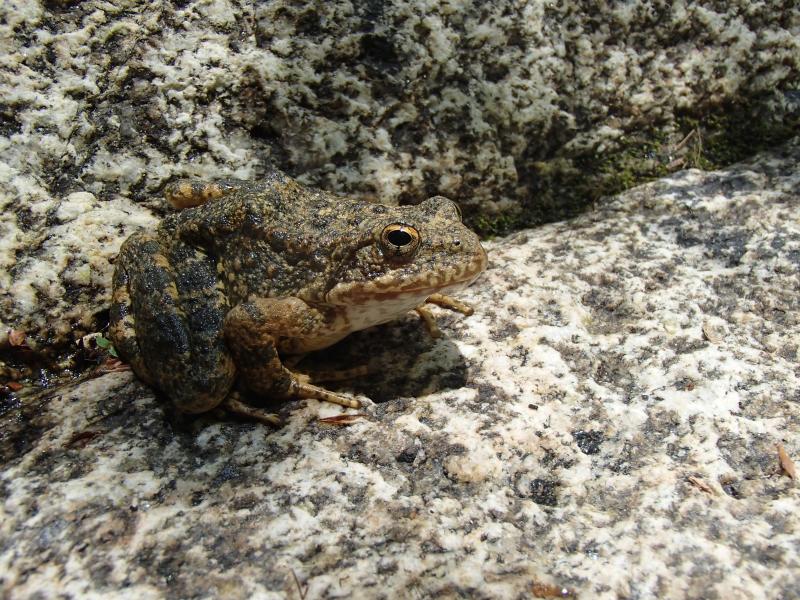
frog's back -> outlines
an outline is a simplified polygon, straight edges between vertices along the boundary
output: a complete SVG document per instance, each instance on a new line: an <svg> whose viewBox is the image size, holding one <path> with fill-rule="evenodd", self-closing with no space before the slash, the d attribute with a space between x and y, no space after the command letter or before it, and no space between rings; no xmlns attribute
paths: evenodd
<svg viewBox="0 0 800 600"><path fill-rule="evenodd" d="M359 228L364 217L372 213L371 206L378 206L346 198L321 190L304 187L282 174L276 174L256 183L252 183L236 192L233 199L241 202L243 207L253 218L253 225L264 232L274 228L284 228L296 238L301 237L316 248L321 249L330 245L327 241L340 240L347 236L352 236L354 231Z"/></svg>
<svg viewBox="0 0 800 600"><path fill-rule="evenodd" d="M217 263L217 270L234 304L250 296L277 297L296 295L314 295L314 290L327 284L342 257L351 254L354 249L368 242L372 235L371 226L366 223L375 210L381 211L383 207L348 200L323 191L305 188L283 174L274 174L256 182L225 182L226 191L224 195L195 207L185 209L165 219L162 225L160 238L204 249Z"/></svg>
<svg viewBox="0 0 800 600"><path fill-rule="evenodd" d="M283 229L318 243L335 233L352 227L355 223L353 218L362 212L361 207L364 203L355 202L323 191L303 187L292 179L280 173L273 173L258 181L229 181L215 185L222 189L219 197L179 212L164 220L163 229L179 229L182 235L192 237L194 233L211 241L227 235L260 237L274 229Z"/></svg>

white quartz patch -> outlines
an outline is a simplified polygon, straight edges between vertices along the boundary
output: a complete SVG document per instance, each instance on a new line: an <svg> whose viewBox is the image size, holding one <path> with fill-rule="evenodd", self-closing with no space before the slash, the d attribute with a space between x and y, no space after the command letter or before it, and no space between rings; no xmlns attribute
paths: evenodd
<svg viewBox="0 0 800 600"><path fill-rule="evenodd" d="M0 330L1 341L15 323L4 320L15 314L36 315L29 327L33 332L49 329L59 335L66 335L78 323L86 333L95 325L93 314L86 309L95 302L106 305L110 300L110 284L113 267L112 262L126 236L140 228L153 226L157 221L151 213L120 198L100 200L89 192L76 192L60 200L42 201L35 208L45 213L50 225L47 235L36 235L37 253L33 256L15 259L15 243L21 239L33 240L34 233L25 231L0 239L0 261L9 267L0 272L0 304L4 307ZM0 217L11 230L14 216L9 199L5 204L6 209ZM38 345L34 337L27 342L33 347ZM53 319L54 312L62 317Z"/></svg>

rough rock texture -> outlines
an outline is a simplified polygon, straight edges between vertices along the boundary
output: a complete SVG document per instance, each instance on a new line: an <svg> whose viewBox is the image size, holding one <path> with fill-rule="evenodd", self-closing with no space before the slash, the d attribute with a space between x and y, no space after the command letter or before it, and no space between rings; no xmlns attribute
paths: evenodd
<svg viewBox="0 0 800 600"><path fill-rule="evenodd" d="M24 402L4 415L0 488L0 588L6 598L24 598L44 589L79 597L424 597L527 598L567 588L583 598L793 598L800 587L800 487L779 466L777 444L791 457L800 458L800 169L799 140L772 155L722 172L687 171L626 193L601 209L576 220L524 231L490 245L491 269L465 295L478 309L469 319L440 312L447 337L432 341L413 318L359 334L318 360L350 365L368 361L381 375L342 388L374 400L352 426L335 426L319 421L340 409L308 401L286 404L287 425L281 430L211 417L186 422L175 417L128 373L106 374Z"/></svg>
<svg viewBox="0 0 800 600"><path fill-rule="evenodd" d="M702 117L725 103L751 103L769 93L757 118L737 120L736 142L749 148L752 127L787 127L800 112L800 6L795 2L597 2L404 0L359 2L192 0L186 2L7 0L0 5L0 288L0 346L10 326L27 332L38 349L92 330L95 314L108 304L108 261L131 228L152 219L144 207L162 211L158 193L166 182L179 176L256 178L274 165L323 188L395 202L414 202L439 192L462 202L471 221L489 230L504 226L489 214L524 212L523 223L565 212L606 189L630 185L637 172L674 168L680 139L694 125L673 123L683 113ZM63 216L62 203L90 205L95 217ZM615 148L634 148L622 161L601 162ZM691 148L712 148L709 139L695 136ZM654 150L656 129L663 152Z"/></svg>

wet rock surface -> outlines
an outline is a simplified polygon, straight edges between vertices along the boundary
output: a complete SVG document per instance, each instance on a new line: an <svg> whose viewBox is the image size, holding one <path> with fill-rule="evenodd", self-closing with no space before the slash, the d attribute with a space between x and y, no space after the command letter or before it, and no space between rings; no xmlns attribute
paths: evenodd
<svg viewBox="0 0 800 600"><path fill-rule="evenodd" d="M361 333L313 362L369 363L378 374L339 388L374 400L352 424L337 427L319 419L338 414L339 408L301 400L281 407L287 424L279 430L211 415L190 421L173 414L129 373L107 373L23 401L2 414L0 497L0 586L11 599L48 589L74 596L188 597L192 596L333 598L418 596L523 597L567 587L580 597L739 598L788 598L800 587L799 521L800 489L779 464L778 444L794 459L800 458L800 296L800 140L770 154L720 172L685 171L619 196L600 209L575 220L524 231L489 244L490 270L464 294L477 310L469 319L437 310L446 337L433 341L413 318Z"/></svg>

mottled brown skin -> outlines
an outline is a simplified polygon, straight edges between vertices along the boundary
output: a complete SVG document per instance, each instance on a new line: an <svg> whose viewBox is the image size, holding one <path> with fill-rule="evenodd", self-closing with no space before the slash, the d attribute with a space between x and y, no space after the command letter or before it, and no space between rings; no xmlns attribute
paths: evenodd
<svg viewBox="0 0 800 600"><path fill-rule="evenodd" d="M206 185L184 182L171 187L166 195L177 207L190 207L165 218L156 230L135 233L122 245L114 275L110 335L119 353L141 379L164 392L180 410L191 413L205 412L225 402L229 410L248 412L237 399L231 400L235 381L248 392L277 399L309 397L357 407L359 402L316 386L284 367L282 356L325 348L353 331L391 320L415 308L430 322L423 305L432 296L431 301L467 313L466 307L442 295L469 285L486 267L486 256L476 236L461 224L457 205L440 196L411 207L393 207L353 201L305 187L278 172L259 182L228 181Z"/></svg>

